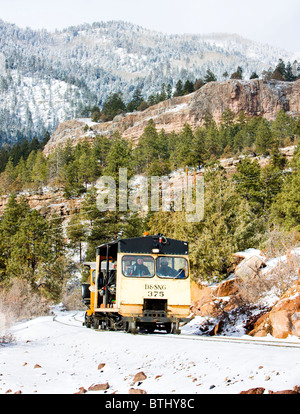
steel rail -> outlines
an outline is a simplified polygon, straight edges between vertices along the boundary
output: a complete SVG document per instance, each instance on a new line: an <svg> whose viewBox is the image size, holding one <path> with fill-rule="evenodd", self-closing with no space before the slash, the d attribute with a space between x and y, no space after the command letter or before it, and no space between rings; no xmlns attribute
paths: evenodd
<svg viewBox="0 0 300 414"><path fill-rule="evenodd" d="M300 348L300 342L288 341L274 339L272 340L257 338L232 337L214 336L206 336L194 334L189 335L185 334L176 335L170 334L153 333L151 334L142 334L145 335L150 336L158 338L169 338L183 340L190 340L218 342L233 343L276 347L293 348ZM56 315L53 317L53 321L68 326L79 328L88 329L83 326L79 326L75 324L65 322L57 319L60 315ZM90 328L95 332L108 332L112 333L119 332L117 333L129 334L121 331L109 331ZM77 312L72 315L67 316L72 318L77 322L83 322L82 319L75 318L79 312Z"/></svg>

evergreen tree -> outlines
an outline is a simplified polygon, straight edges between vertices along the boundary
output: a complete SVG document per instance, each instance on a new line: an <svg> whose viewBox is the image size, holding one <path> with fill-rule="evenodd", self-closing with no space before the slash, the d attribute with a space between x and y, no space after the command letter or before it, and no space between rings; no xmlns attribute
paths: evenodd
<svg viewBox="0 0 300 414"><path fill-rule="evenodd" d="M77 246L79 251L80 263L82 263L82 244L86 239L87 234L86 231L86 226L77 213L73 214L68 224L67 230L67 234L68 238L70 241L71 247L75 248L77 251Z"/></svg>
<svg viewBox="0 0 300 414"><path fill-rule="evenodd" d="M283 170L285 166L285 160L280 154L278 148L274 148L271 160L271 162L261 170L261 178L262 186L261 190L263 194L264 200L264 206L265 212L269 219L269 213L271 205L274 200L276 196L280 191L283 184L283 179L284 177Z"/></svg>
<svg viewBox="0 0 300 414"><path fill-rule="evenodd" d="M183 94L186 95L191 93L194 92L194 83L188 80L187 80L184 85L183 90Z"/></svg>
<svg viewBox="0 0 300 414"><path fill-rule="evenodd" d="M229 78L232 79L242 80L243 76L242 77L243 69L239 66L238 65L236 72L232 73L231 77Z"/></svg>
<svg viewBox="0 0 300 414"><path fill-rule="evenodd" d="M295 81L297 77L294 75L291 63L289 61L286 66L285 76L285 80L291 82Z"/></svg>
<svg viewBox="0 0 300 414"><path fill-rule="evenodd" d="M217 81L217 79L214 73L209 69L207 69L206 74L204 77L204 82L207 83L215 81Z"/></svg>
<svg viewBox="0 0 300 414"><path fill-rule="evenodd" d="M185 124L184 128L178 136L177 143L175 151L171 160L176 167L188 166L192 165L193 161L194 161L193 156L191 151L193 146L194 138L193 132L189 124Z"/></svg>
<svg viewBox="0 0 300 414"><path fill-rule="evenodd" d="M233 177L235 181L236 185L236 190L240 196L248 202L253 212L257 214L262 214L264 207L264 196L262 192L261 172L261 168L256 159L252 162L249 158L243 158L237 166L237 173Z"/></svg>
<svg viewBox="0 0 300 414"><path fill-rule="evenodd" d="M100 213L98 209L96 204L97 198L97 190L93 185L87 192L82 203L81 212L81 214L82 220L88 221L89 219L91 227L93 225L93 221L98 217Z"/></svg>
<svg viewBox="0 0 300 414"><path fill-rule="evenodd" d="M278 223L284 228L288 230L293 230L300 231L300 153L299 149L295 152L291 166L291 172L285 175L285 179L283 184L282 189L275 198L272 205L271 210L273 219Z"/></svg>
<svg viewBox="0 0 300 414"><path fill-rule="evenodd" d="M268 122L264 119L262 118L258 125L258 127L256 133L256 138L255 143L257 152L261 153L264 155L268 155L271 148L274 142L270 128Z"/></svg>
<svg viewBox="0 0 300 414"><path fill-rule="evenodd" d="M183 85L181 80L178 80L176 84L176 89L173 96L175 97L182 96L183 96Z"/></svg>
<svg viewBox="0 0 300 414"><path fill-rule="evenodd" d="M119 92L118 93L114 93L109 95L109 96L106 100L103 106L103 110L102 111L106 118L105 120L110 120L114 118L117 115L121 113L127 109L123 100L122 94L123 93Z"/></svg>
<svg viewBox="0 0 300 414"><path fill-rule="evenodd" d="M152 162L159 158L160 154L159 138L154 121L150 119L147 124L145 128L143 133L140 138L137 146L134 151L134 166L138 173L145 171L149 169Z"/></svg>
<svg viewBox="0 0 300 414"><path fill-rule="evenodd" d="M0 243L1 252L0 261L0 281L8 283L15 278L24 279L28 281L32 288L53 299L57 299L61 291L62 285L66 277L66 267L67 259L63 257L64 251L64 243L62 233L61 220L54 216L49 222L35 210L30 210L27 202L22 197L18 203L15 196L11 196L3 214L3 218L0 224L2 237ZM60 276L57 268L61 269ZM55 285L55 291L52 289Z"/></svg>
<svg viewBox="0 0 300 414"><path fill-rule="evenodd" d="M201 128L197 127L194 133L194 140L192 144L191 153L191 166L195 166L195 167L199 168L203 165L205 160L207 157L207 155L205 147L205 132L204 128Z"/></svg>
<svg viewBox="0 0 300 414"><path fill-rule="evenodd" d="M138 108L144 100L140 88L137 87L134 92L132 100L128 103L127 108L126 108L128 112L132 112L138 110Z"/></svg>
<svg viewBox="0 0 300 414"><path fill-rule="evenodd" d="M277 114L276 118L271 124L271 130L272 134L276 139L277 142L279 146L284 146L286 142L289 146L293 143L294 137L294 128L295 122L292 118L287 115L285 111L281 109Z"/></svg>
<svg viewBox="0 0 300 414"><path fill-rule="evenodd" d="M284 81L286 76L286 69L284 61L281 59L279 59L279 61L271 77L273 79L277 80Z"/></svg>
<svg viewBox="0 0 300 414"><path fill-rule="evenodd" d="M127 140L120 138L115 138L111 146L106 158L106 162L107 166L104 169L104 174L114 177L118 182L119 176L119 172L120 168L128 168L128 176L130 176L132 171L131 164L132 161L131 148Z"/></svg>

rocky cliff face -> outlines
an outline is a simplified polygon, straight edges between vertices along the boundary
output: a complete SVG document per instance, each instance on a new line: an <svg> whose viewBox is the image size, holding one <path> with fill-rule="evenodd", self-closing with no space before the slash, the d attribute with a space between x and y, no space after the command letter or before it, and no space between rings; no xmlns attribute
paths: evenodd
<svg viewBox="0 0 300 414"><path fill-rule="evenodd" d="M54 214L56 214L64 219L68 218L70 215L75 214L79 212L81 208L82 198L70 199L66 199L63 194L63 190L57 190L45 189L44 191L28 193L24 192L19 194L17 198L18 199L23 195L27 201L30 208L38 210L42 215L48 216ZM4 211L9 199L9 195L5 195L0 197L0 215L1 217Z"/></svg>
<svg viewBox="0 0 300 414"><path fill-rule="evenodd" d="M193 129L203 124L205 115L208 111L218 123L221 119L222 113L228 108L236 114L242 111L249 116L262 116L269 120L274 119L281 108L289 114L297 117L300 113L300 80L293 82L285 82L273 81L267 82L256 79L250 81L230 80L222 82L210 82L197 91L189 95L170 99L153 106L142 112L138 112L116 116L113 121L104 123L91 123L87 131L85 120L72 120L61 123L56 130L44 150L46 155L53 151L57 146L62 145L70 138L75 145L81 140L87 138L92 141L96 135L110 136L118 130L124 138L131 139L136 143L151 117L155 122L158 130L164 129L168 133L173 131L179 132L187 122Z"/></svg>

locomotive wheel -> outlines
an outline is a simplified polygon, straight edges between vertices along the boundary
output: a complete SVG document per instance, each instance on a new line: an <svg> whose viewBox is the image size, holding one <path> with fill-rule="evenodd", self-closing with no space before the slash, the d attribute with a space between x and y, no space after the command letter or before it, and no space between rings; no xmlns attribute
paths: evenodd
<svg viewBox="0 0 300 414"><path fill-rule="evenodd" d="M93 330L94 329L99 329L99 319L95 318L93 318L92 323Z"/></svg>
<svg viewBox="0 0 300 414"><path fill-rule="evenodd" d="M136 326L136 321L130 321L125 323L125 330L127 333L136 334L138 333L138 330Z"/></svg>
<svg viewBox="0 0 300 414"><path fill-rule="evenodd" d="M178 335L182 332L181 331L179 328L179 324L175 322L171 322L173 323L169 323L165 324L165 328L167 333L169 334L170 333L177 335Z"/></svg>

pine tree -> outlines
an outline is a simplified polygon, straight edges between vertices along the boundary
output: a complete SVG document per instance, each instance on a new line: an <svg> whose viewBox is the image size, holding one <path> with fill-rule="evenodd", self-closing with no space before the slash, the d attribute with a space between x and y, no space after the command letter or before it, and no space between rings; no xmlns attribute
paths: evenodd
<svg viewBox="0 0 300 414"><path fill-rule="evenodd" d="M191 166L194 160L192 152L191 152L194 140L194 135L192 130L189 124L185 124L184 128L178 136L177 144L172 160L173 164L180 167L185 166Z"/></svg>
<svg viewBox="0 0 300 414"><path fill-rule="evenodd" d="M284 81L286 77L286 69L284 61L281 59L279 59L279 61L271 77L273 79L277 80Z"/></svg>
<svg viewBox="0 0 300 414"><path fill-rule="evenodd" d="M81 219L79 215L75 214L73 214L68 224L67 230L67 234L68 238L70 241L71 247L75 248L79 250L80 263L82 263L82 243L86 240L87 234L86 230L86 226L82 220Z"/></svg>
<svg viewBox="0 0 300 414"><path fill-rule="evenodd" d="M127 140L120 138L115 138L111 146L106 158L106 162L107 166L104 169L104 174L111 176L118 181L119 177L119 172L120 168L128 168L128 176L132 175L131 174L131 160L132 162L131 148Z"/></svg>
<svg viewBox="0 0 300 414"><path fill-rule="evenodd" d="M128 112L132 112L138 110L138 108L144 100L140 88L137 87L135 90L131 101L128 103L126 108Z"/></svg>
<svg viewBox="0 0 300 414"><path fill-rule="evenodd" d="M253 212L257 214L262 214L264 207L264 196L262 191L261 172L261 168L256 159L252 163L249 158L243 158L237 166L237 173L233 177L235 181L236 185L236 190L240 196L248 202Z"/></svg>
<svg viewBox="0 0 300 414"><path fill-rule="evenodd" d="M288 230L293 230L300 231L300 153L299 149L295 152L291 166L291 172L285 175L285 179L283 184L282 189L275 198L271 207L272 217L274 221L280 224L284 228Z"/></svg>
<svg viewBox="0 0 300 414"><path fill-rule="evenodd" d="M39 275L38 268L43 263L48 261L50 256L49 250L49 246L47 238L47 232L48 228L47 221L35 210L30 210L20 223L18 230L12 238L12 248L7 263L7 273L12 277L25 278L30 283L33 288L38 288L39 284Z"/></svg>
<svg viewBox="0 0 300 414"><path fill-rule="evenodd" d="M183 94L183 85L181 80L178 80L176 84L176 88L174 93L173 96L175 97L182 96Z"/></svg>
<svg viewBox="0 0 300 414"><path fill-rule="evenodd" d="M265 119L261 119L258 125L258 127L256 133L256 138L255 143L257 152L261 153L264 155L268 155L271 148L274 142L270 128L268 123Z"/></svg>
<svg viewBox="0 0 300 414"><path fill-rule="evenodd" d="M118 93L114 93L109 95L109 96L104 103L102 111L106 118L105 120L110 120L114 118L117 115L126 110L126 108L125 104L123 100L122 94L123 93L119 92Z"/></svg>
<svg viewBox="0 0 300 414"><path fill-rule="evenodd" d="M243 76L242 78L243 69L239 66L238 65L236 72L232 73L231 77L229 78L232 79L242 80Z"/></svg>
<svg viewBox="0 0 300 414"><path fill-rule="evenodd" d="M286 66L285 76L285 80L291 82L295 81L297 77L294 75L292 66L290 62L288 62Z"/></svg>
<svg viewBox="0 0 300 414"><path fill-rule="evenodd" d="M134 151L134 166L138 173L145 171L149 169L152 162L159 158L160 152L160 147L159 136L153 119L150 119L147 124L142 135L141 136L138 144Z"/></svg>
<svg viewBox="0 0 300 414"><path fill-rule="evenodd" d="M285 111L282 108L277 114L276 118L271 124L271 131L273 135L276 139L279 145L280 146L284 146L285 143L291 144L293 143L294 135L294 128L295 122L293 118L288 116Z"/></svg>
<svg viewBox="0 0 300 414"><path fill-rule="evenodd" d="M206 75L204 77L204 82L207 83L215 81L217 81L217 79L214 73L209 69L207 69Z"/></svg>

